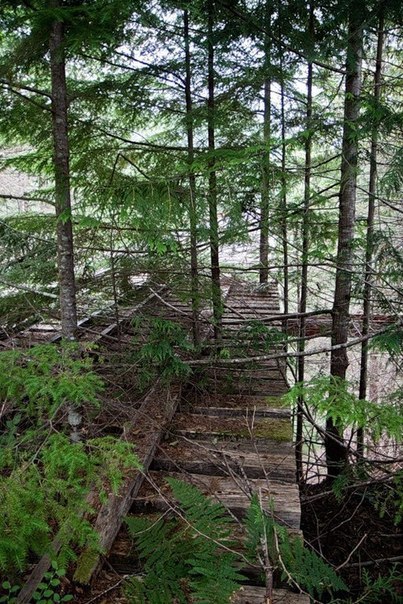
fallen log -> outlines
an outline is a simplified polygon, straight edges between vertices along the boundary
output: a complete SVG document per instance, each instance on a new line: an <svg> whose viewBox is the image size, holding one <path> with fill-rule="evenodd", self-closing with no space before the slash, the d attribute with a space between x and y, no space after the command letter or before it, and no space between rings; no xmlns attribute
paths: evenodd
<svg viewBox="0 0 403 604"><path fill-rule="evenodd" d="M106 503L102 505L97 517L94 527L99 539L97 548L89 548L82 553L78 560L73 580L82 584L89 584L102 567L103 557L108 554L119 531L123 521L140 489L148 469L155 455L156 450L175 412L180 396L180 386L159 391L155 389L144 401L139 410L129 432L125 436L126 440L136 443L136 451L142 465L142 470L134 470L127 475L117 495L111 493Z"/></svg>

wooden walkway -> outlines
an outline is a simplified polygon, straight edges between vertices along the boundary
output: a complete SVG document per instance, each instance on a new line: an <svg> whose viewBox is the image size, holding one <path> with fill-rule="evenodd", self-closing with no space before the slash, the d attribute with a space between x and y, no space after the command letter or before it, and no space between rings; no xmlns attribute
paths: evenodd
<svg viewBox="0 0 403 604"><path fill-rule="evenodd" d="M179 477L197 486L205 493L225 505L236 519L245 516L253 492L260 493L264 508L293 534L300 534L300 508L298 488L295 482L295 458L293 446L290 411L280 406L279 398L287 391L284 362L269 361L251 364L248 357L267 352L267 340L272 339L270 351L276 348L276 332L262 333L254 321L279 313L279 319L270 325L270 329L281 329L278 294L275 287L255 288L233 281L226 296L223 323L224 327L222 349L234 347L237 356L245 356L245 362L230 371L218 365L203 372L199 377L199 385L190 392L186 389L164 394L152 392L137 410L126 437L134 441L147 474L133 472L127 479L119 496L112 496L100 509L96 523L104 550L108 555L102 568L100 559L79 558L77 569L84 560L84 566L95 572L91 595L79 597L78 602L126 603L119 590L110 590L113 575L119 585L119 577L139 572L139 564L123 521L127 514L152 514L164 512L175 505L165 480L169 476ZM186 328L192 326L189 306L164 290L153 293L136 307L125 311L122 325L129 326L133 316L159 316L176 321ZM259 582L258 572L244 568L248 583L232 598L235 604L267 604L266 591ZM107 325L99 316L83 322L82 328L92 331L95 340L111 337L118 329L114 322ZM273 592L273 604L308 604L309 598L280 587ZM75 578L84 583L91 576L84 577L77 570ZM153 438L145 440L142 450L142 437L147 432ZM21 597L20 604L30 601Z"/></svg>
<svg viewBox="0 0 403 604"><path fill-rule="evenodd" d="M298 487L295 482L295 456L293 447L290 411L279 405L279 397L287 391L284 363L263 362L252 366L246 359L245 363L232 371L217 366L202 374L200 389L182 397L164 440L157 450L146 479L131 506L130 514L150 514L165 513L176 505L165 482L168 476L180 478L198 487L207 495L219 501L237 518L242 518L248 509L252 492L261 493L263 507L294 534L300 534L300 507ZM236 344L237 354L252 356L266 350L266 337L255 333L253 321L279 312L279 302L275 288L253 290L241 284L233 284L227 294L224 315L223 347ZM119 573L133 573L138 563L132 551L127 548L127 531L122 527L107 562ZM258 572L245 568L244 572L250 581L234 597L233 602L239 604L261 604L267 602L265 588L258 584ZM284 589L275 589L273 604L308 604L309 597ZM237 320L241 317L248 320L248 326L241 329ZM183 321L172 311L169 318ZM169 301L183 313L185 308ZM282 327L280 316L276 328Z"/></svg>

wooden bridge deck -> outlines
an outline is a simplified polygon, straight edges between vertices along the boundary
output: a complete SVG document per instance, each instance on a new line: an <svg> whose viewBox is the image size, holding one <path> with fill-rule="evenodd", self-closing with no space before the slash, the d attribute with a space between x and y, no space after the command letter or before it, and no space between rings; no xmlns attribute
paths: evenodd
<svg viewBox="0 0 403 604"><path fill-rule="evenodd" d="M252 492L260 493L264 509L273 514L276 520L287 527L291 533L299 535L301 514L298 489L295 480L295 457L293 448L290 412L279 404L279 397L287 391L284 363L263 362L252 366L246 360L245 364L231 372L218 366L208 370L202 377L203 386L189 396L183 395L163 442L158 448L145 481L131 505L130 514L151 514L165 513L176 506L166 482L168 476L179 478L197 486L201 491L222 503L237 518L242 518L247 512ZM252 348L255 356L266 343L263 336L261 344L248 330L236 333L236 317L255 321L279 311L279 301L274 287L253 292L239 284L230 288L225 302L223 344L233 344L234 335L238 336L237 351L248 356ZM128 551L126 530L122 528L112 548L108 563L121 573L132 572L137 562L132 552ZM265 588L258 584L258 575L245 568L245 575L250 577L249 584L234 595L233 602L239 604L259 604L268 602ZM273 595L273 604L307 604L310 600L307 596L284 589L275 589ZM276 327L281 328L281 314ZM170 319L177 318L172 310Z"/></svg>
<svg viewBox="0 0 403 604"><path fill-rule="evenodd" d="M100 559L94 560L92 566L98 578L93 583L90 596L77 597L77 602L97 601L97 593L104 604L127 601L115 590L105 589L111 572L117 578L138 572L139 564L122 520L128 514L155 514L175 505L165 481L167 476L176 476L198 486L204 493L223 503L236 518L245 516L252 492L259 492L265 509L273 513L276 520L298 535L300 531L300 506L298 489L295 483L295 466L290 413L280 405L280 398L287 390L284 361L249 364L247 357L267 351L267 335L254 331L254 321L278 313L280 318L269 327L281 329L278 295L274 287L252 289L244 284L232 283L225 301L223 347L236 345L237 354L245 355L245 363L229 371L218 365L205 371L198 387L191 393L176 391L165 397L152 392L136 412L132 420L133 434L126 431L126 438L133 438L147 474L133 472L127 478L119 496L111 496L100 510L95 524L101 536L101 543L109 556L99 574ZM132 318L141 312L146 316L161 316L191 327L190 307L164 290L152 295L134 309L126 309L121 325L129 326ZM237 604L268 604L265 588L259 585L258 577L252 573L247 585L234 595L233 602ZM83 332L92 333L95 340L112 337L118 327L115 322L105 325L105 320L95 317L82 323ZM279 588L273 592L273 604L309 604L307 596ZM20 604L29 601L26 596L19 599ZM145 433L153 437L141 441ZM271 347L276 346L275 336Z"/></svg>

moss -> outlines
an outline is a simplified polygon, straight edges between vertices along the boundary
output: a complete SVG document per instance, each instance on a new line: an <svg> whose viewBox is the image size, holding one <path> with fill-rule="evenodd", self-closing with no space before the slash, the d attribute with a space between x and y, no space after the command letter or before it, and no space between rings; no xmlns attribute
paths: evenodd
<svg viewBox="0 0 403 604"><path fill-rule="evenodd" d="M263 438L279 442L290 441L292 440L292 427L290 421L286 419L273 419L263 419L256 422L255 423L253 431L253 435L257 438ZM250 438L250 432L246 426L236 430L230 430L221 432L222 435L240 438Z"/></svg>
<svg viewBox="0 0 403 604"><path fill-rule="evenodd" d="M285 404L283 400L281 395L276 395L278 396L266 396L265 399L265 403L267 407L272 408L281 408L285 407Z"/></svg>
<svg viewBox="0 0 403 604"><path fill-rule="evenodd" d="M76 570L74 574L74 581L84 585L89 584L93 572L99 562L100 556L98 549L88 548L81 555L78 561Z"/></svg>

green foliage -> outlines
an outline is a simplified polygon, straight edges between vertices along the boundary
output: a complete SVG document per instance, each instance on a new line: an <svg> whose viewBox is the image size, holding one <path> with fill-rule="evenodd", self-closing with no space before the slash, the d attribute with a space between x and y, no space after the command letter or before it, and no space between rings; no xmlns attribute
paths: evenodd
<svg viewBox="0 0 403 604"><path fill-rule="evenodd" d="M135 353L134 357L141 370L141 376L150 383L157 375L168 381L173 378L184 378L188 376L190 372L190 368L180 357L181 352L190 352L192 349L188 336L184 329L177 323L159 318L145 320L141 319L135 320L134 327L138 334L138 339L144 331L147 333L147 339Z"/></svg>
<svg viewBox="0 0 403 604"><path fill-rule="evenodd" d="M360 603L367 604L379 604L379 602L387 602L391 604L402 604L403 599L401 595L401 587L403 583L403 576L397 567L391 569L387 575L380 575L374 580L365 568L362 574L364 588L363 592L356 601L351 598L345 599L338 599L332 600L332 604L356 604Z"/></svg>
<svg viewBox="0 0 403 604"><path fill-rule="evenodd" d="M403 354L403 328L396 326L391 326L384 332L376 336L372 339L371 346L375 349L382 352L386 352L393 357L401 357Z"/></svg>
<svg viewBox="0 0 403 604"><path fill-rule="evenodd" d="M38 556L51 551L51 543L56 533L62 545L59 558L62 562L75 556L73 546L97 545L96 536L89 521L84 518L84 513L90 511L86 498L91 488L97 489L102 500L110 490L116 493L128 467L140 467L132 445L109 436L73 443L65 432L71 430L59 412L63 405L84 408L98 406L97 398L103 387L102 379L94 371L88 347L75 343L63 343L59 348L53 345L36 346L30 349L6 351L0 355L0 400L9 413L3 424L5 429L0 436L0 468L3 472L0 476L0 571L10 573L23 571L29 557L33 554Z"/></svg>
<svg viewBox="0 0 403 604"><path fill-rule="evenodd" d="M391 484L388 485L388 488L381 489L378 495L374 496L374 504L379 513L381 518L388 514L393 517L395 525L399 525L403 519L403 470L399 469L396 473Z"/></svg>
<svg viewBox="0 0 403 604"><path fill-rule="evenodd" d="M25 213L21 215L5 217L0 220L0 243L2 276L10 283L26 285L30 283L49 284L57 278L56 261L55 227L56 223L54 216L49 214Z"/></svg>
<svg viewBox="0 0 403 604"><path fill-rule="evenodd" d="M234 545L231 541L232 519L221 505L211 501L192 485L169 478L169 483L181 509L180 517L172 519L135 517L127 519L129 530L135 541L144 572L142 579L133 578L128 581L125 590L128 600L134 603L167 604L174 601L185 604L189 602L227 604L232 593L236 590L243 578L235 568L237 554L229 550ZM349 590L335 571L310 549L304 548L302 539L290 537L286 528L275 521L272 515L263 512L256 495L252 499L245 521L246 538L244 544L248 559L254 564L261 557L262 545L266 543L273 568L281 571L282 579L305 590L314 598Z"/></svg>
<svg viewBox="0 0 403 604"><path fill-rule="evenodd" d="M193 602L201 604L227 604L231 595L238 587L243 578L234 566L238 555L227 550L232 544L230 538L232 522L222 505L209 501L196 487L177 480L168 479L174 495L184 513L179 518L166 521L162 517L155 522L149 519L137 517L126 519L130 532L135 540L145 575L143 580L131 579L127 582L126 591L129 601L134 603L169 604L175 601L181 604L187 604L190 595Z"/></svg>
<svg viewBox="0 0 403 604"><path fill-rule="evenodd" d="M6 295L2 295L0 299L0 311L1 323L7 330L21 324L25 320L31 320L35 317L36 313L45 306L49 307L49 298L38 293L30 292L20 292L16 294Z"/></svg>
<svg viewBox="0 0 403 604"><path fill-rule="evenodd" d="M28 350L12 350L3 352L0 356L0 401L18 408L21 413L34 420L40 421L46 416L52 416L63 404L67 403L76 406L89 404L93 406L98 406L97 396L102 390L103 386L101 378L94 372L92 367L93 361L89 354L90 348L71 342L65 342L59 347L49 344L32 347Z"/></svg>
<svg viewBox="0 0 403 604"><path fill-rule="evenodd" d="M246 516L245 525L247 533L246 546L248 555L251 560L255 560L257 553L261 551L262 543L266 543L272 565L281 570L282 579L307 591L313 598L322 597L325 593L331 595L335 592L348 590L345 584L329 565L311 550L305 547L301 538L290 537L286 528L276 523L271 515L264 512L256 495L252 499Z"/></svg>
<svg viewBox="0 0 403 604"><path fill-rule="evenodd" d="M0 603L15 604L17 600L17 594L20 589L20 585L12 585L9 581L5 581L1 584L2 590L6 592L4 595L0 596Z"/></svg>
<svg viewBox="0 0 403 604"><path fill-rule="evenodd" d="M40 555L51 549L51 542L56 530L62 545L60 556L63 561L75 556L71 544L83 546L89 544L96 546L96 537L89 522L83 518L84 511L90 511L85 499L91 488L97 488L101 495L111 489L116 493L126 467L139 467L139 463L130 444L107 437L90 440L85 443L73 443L63 434L57 433L49 436L33 459L19 460L20 464L0 478L0 570L10 572L22 570L30 553Z"/></svg>
<svg viewBox="0 0 403 604"><path fill-rule="evenodd" d="M33 601L38 604L49 604L73 601L73 596L69 594L60 595L58 592L60 589L61 583L61 579L66 573L65 569L59 568L57 562L53 560L51 570L44 574L43 580L39 583L37 588L32 597Z"/></svg>
<svg viewBox="0 0 403 604"><path fill-rule="evenodd" d="M284 344L285 336L283 332L276 328L266 326L265 324L258 320L250 320L240 329L237 336L241 343L245 341L249 343L250 348L263 352L267 352L271 350L276 346Z"/></svg>
<svg viewBox="0 0 403 604"><path fill-rule="evenodd" d="M59 567L57 561L53 560L51 564L51 570L45 573L42 580L38 585L32 596L32 602L38 604L48 604L68 602L73 600L73 596L69 594L60 595L61 579L66 573L65 569ZM0 597L0 603L15 604L17 601L17 596L20 589L20 585L13 585L8 581L4 581L2 584L2 589L8 593Z"/></svg>
<svg viewBox="0 0 403 604"><path fill-rule="evenodd" d="M402 402L397 400L379 405L370 401L358 399L350 390L348 382L331 376L327 377L317 377L303 384L297 383L284 397L285 404L294 405L301 396L309 407L315 410L325 417L330 417L341 432L348 427L364 427L374 440L379 440L383 433L400 441L402 436L401 408Z"/></svg>

